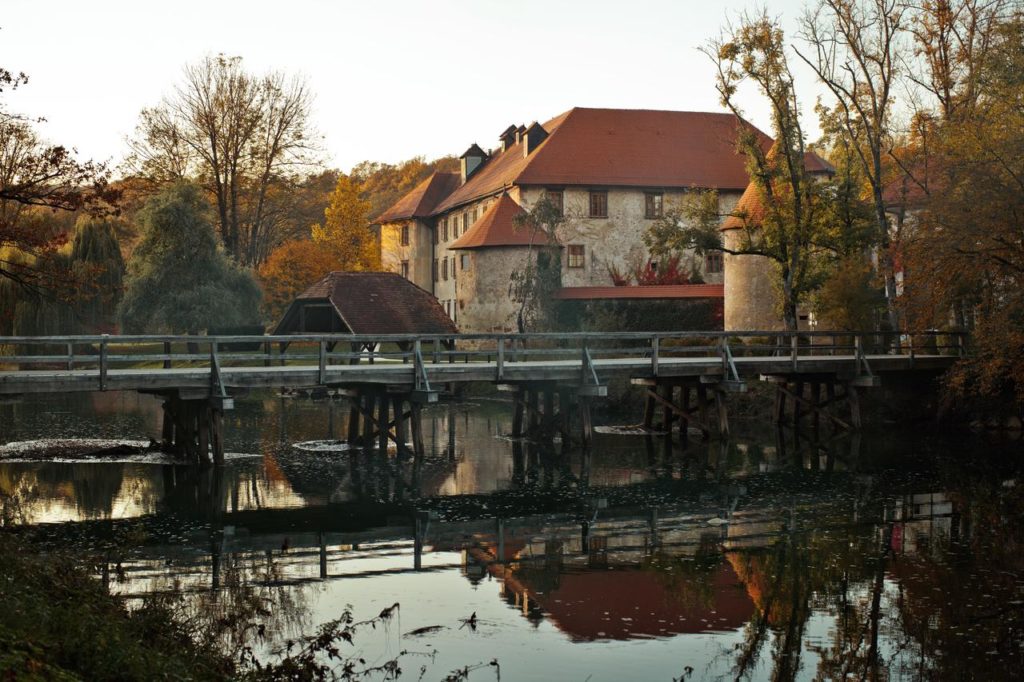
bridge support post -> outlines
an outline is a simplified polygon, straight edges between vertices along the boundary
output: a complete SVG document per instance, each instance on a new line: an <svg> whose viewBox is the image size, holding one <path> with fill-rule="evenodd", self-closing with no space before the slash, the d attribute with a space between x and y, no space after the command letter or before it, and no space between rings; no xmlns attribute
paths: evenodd
<svg viewBox="0 0 1024 682"><path fill-rule="evenodd" d="M165 396L163 407L162 433L161 437L163 449L184 458L191 463L204 466L212 463L220 465L224 463L223 411L226 401L207 398L183 398L177 394Z"/></svg>

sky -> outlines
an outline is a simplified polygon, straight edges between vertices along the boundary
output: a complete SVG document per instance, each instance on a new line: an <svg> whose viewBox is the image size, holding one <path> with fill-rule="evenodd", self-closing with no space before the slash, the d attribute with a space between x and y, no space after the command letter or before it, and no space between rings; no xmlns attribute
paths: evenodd
<svg viewBox="0 0 1024 682"><path fill-rule="evenodd" d="M751 0L429 0L328 1L324 0L177 0L170 2L103 0L5 0L0 19L0 66L30 76L29 84L2 95L7 110L47 120L38 127L48 141L74 147L81 157L120 163L143 108L156 105L182 80L183 66L218 53L241 57L247 69L255 73L277 70L306 77L314 96L312 123L320 136L325 165L346 171L363 159L393 163L416 156L459 155L474 142L491 149L506 126L546 120L574 106L720 111L711 61L697 49L718 35L727 18L765 5ZM812 106L820 92L811 74L794 61L798 94L805 112L804 125L812 139L817 133ZM804 0L772 0L768 12L780 18L792 43ZM746 116L768 131L767 107L753 91L744 91L741 100Z"/></svg>

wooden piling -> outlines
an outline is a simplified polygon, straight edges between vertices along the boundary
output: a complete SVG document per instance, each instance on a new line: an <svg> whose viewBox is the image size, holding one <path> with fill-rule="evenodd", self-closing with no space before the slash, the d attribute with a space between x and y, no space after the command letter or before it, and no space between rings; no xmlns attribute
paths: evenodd
<svg viewBox="0 0 1024 682"><path fill-rule="evenodd" d="M393 397L393 407L395 428L396 450L396 455L400 462L405 459L407 453L406 442L406 426L407 418L404 409L404 399L400 396Z"/></svg>
<svg viewBox="0 0 1024 682"><path fill-rule="evenodd" d="M382 392L378 395L377 406L378 449L382 455L386 453L388 448L389 424L389 401L386 393Z"/></svg>
<svg viewBox="0 0 1024 682"><path fill-rule="evenodd" d="M224 465L224 454L223 411L215 408L211 410L210 418L211 432L211 439L213 451L213 458L215 465L220 466Z"/></svg>
<svg viewBox="0 0 1024 682"><path fill-rule="evenodd" d="M512 434L513 438L521 438L523 435L524 409L524 391L520 386L514 395L514 408L512 428Z"/></svg>

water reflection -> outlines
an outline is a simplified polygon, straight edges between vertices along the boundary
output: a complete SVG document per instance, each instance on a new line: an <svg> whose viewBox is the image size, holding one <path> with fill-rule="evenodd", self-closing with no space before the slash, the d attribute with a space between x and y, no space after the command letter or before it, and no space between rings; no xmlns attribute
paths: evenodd
<svg viewBox="0 0 1024 682"><path fill-rule="evenodd" d="M399 631L359 644L369 657L408 647L434 652L437 672L496 656L509 679L672 679L693 668L691 679L1004 679L1024 659L1024 493L1015 453L970 441L950 443L919 435L907 441L828 434L816 440L788 431L709 444L662 437L599 436L591 454L502 439L511 427L502 404L444 406L428 411L428 457L416 463L372 451L297 451L292 442L333 438L344 431L344 404L271 398L249 404L231 418L230 448L253 457L231 459L224 471L197 471L168 465L0 463L4 524L64 520L73 522L36 530L40 542L74 545L99 556L111 590L130 598L156 594L185 595L192 617L218 619L241 613L263 628L257 641L267 649L337 616L346 603L368 616L398 600L403 604ZM118 418L124 437L145 437L149 408ZM36 437L50 427L28 423L19 425L18 438ZM474 631L461 625L472 612L480 619ZM224 637L257 637L244 629Z"/></svg>

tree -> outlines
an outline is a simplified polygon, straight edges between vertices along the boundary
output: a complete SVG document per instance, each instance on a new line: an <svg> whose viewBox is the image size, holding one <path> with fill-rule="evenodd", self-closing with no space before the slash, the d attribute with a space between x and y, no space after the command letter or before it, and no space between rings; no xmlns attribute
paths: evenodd
<svg viewBox="0 0 1024 682"><path fill-rule="evenodd" d="M381 268L379 243L370 228L369 219L370 203L361 197L359 185L349 176L341 175L330 198L330 203L325 211L323 224L314 225L311 230L313 242L332 253L339 263L338 269L353 271L375 271Z"/></svg>
<svg viewBox="0 0 1024 682"><path fill-rule="evenodd" d="M529 231L530 238L523 268L514 272L511 277L509 292L511 299L519 304L516 316L517 331L522 334L528 331L552 331L558 327L558 303L553 296L561 285L561 256L558 230L566 221L563 211L549 200L546 195L542 195L530 210L516 215L513 219L516 229Z"/></svg>
<svg viewBox="0 0 1024 682"><path fill-rule="evenodd" d="M81 216L76 223L75 234L71 247L71 267L77 280L91 284L83 289L74 305L81 327L93 332L99 330L110 331L114 325L117 304L122 295L125 266L113 221Z"/></svg>
<svg viewBox="0 0 1024 682"><path fill-rule="evenodd" d="M892 244L885 191L888 180L884 161L893 146L893 123L894 93L906 53L902 38L906 23L907 5L901 0L818 0L803 18L803 37L813 52L806 56L797 49L798 54L830 92L834 100L833 106L818 104L824 129L843 133L859 161L870 190L879 249L879 267L884 278L890 328L899 329L897 292Z"/></svg>
<svg viewBox="0 0 1024 682"><path fill-rule="evenodd" d="M70 212L80 210L102 212L117 200L117 193L108 184L108 175L104 164L77 161L73 150L63 146L46 143L36 133L30 119L10 112L0 103L0 278L13 281L20 290L59 296L73 290L77 284L55 256L68 239L65 231L39 230L36 208ZM27 76L0 69L0 93L27 83ZM12 257L17 253L24 257Z"/></svg>
<svg viewBox="0 0 1024 682"><path fill-rule="evenodd" d="M193 334L213 326L223 327L251 324L259 319L260 291L252 275L233 262L220 246L213 226L209 219L209 209L196 186L178 182L153 197L140 213L142 240L135 250L129 265L124 297L119 307L119 315L126 332L185 332Z"/></svg>
<svg viewBox="0 0 1024 682"><path fill-rule="evenodd" d="M747 157L751 184L746 193L748 208L735 214L741 224L728 244L723 242L717 196L714 192L693 192L670 219L656 224L648 240L654 254L691 248L700 253L713 249L737 256L768 258L776 266L782 298L782 311L786 329L797 329L797 309L822 280L819 255L825 250L824 206L832 197L827 190L827 184L815 181L805 168L806 149L796 96L780 27L763 12L757 16L743 15L738 27L728 27L723 35L703 49L717 66L716 87L723 103L739 120L738 151ZM763 135L745 120L736 100L736 91L744 83L753 83L770 104L775 142L769 148Z"/></svg>
<svg viewBox="0 0 1024 682"><path fill-rule="evenodd" d="M278 320L298 295L329 272L345 269L334 251L309 239L288 241L273 251L270 256L259 268L259 277L264 293L264 304L267 320Z"/></svg>
<svg viewBox="0 0 1024 682"><path fill-rule="evenodd" d="M917 215L906 251L908 264L914 275L912 292L917 310L932 309L935 326L947 326L952 308L957 324L976 328L971 356L951 376L951 387L966 399L990 398L999 407L1024 404L1024 273L1024 115L1020 105L1024 95L1024 13L1019 12L1000 22L980 75L983 88L968 117L937 121L928 159L935 175L932 185L939 190L929 193Z"/></svg>
<svg viewBox="0 0 1024 682"><path fill-rule="evenodd" d="M220 235L226 250L242 264L260 264L280 241L280 207L288 204L302 171L315 165L316 144L308 121L312 97L304 80L273 72L257 77L243 70L240 58L217 55L185 68L183 82L159 106L143 110L132 149L131 163L137 173L149 178L158 186L169 181L190 180L201 182L214 201Z"/></svg>

